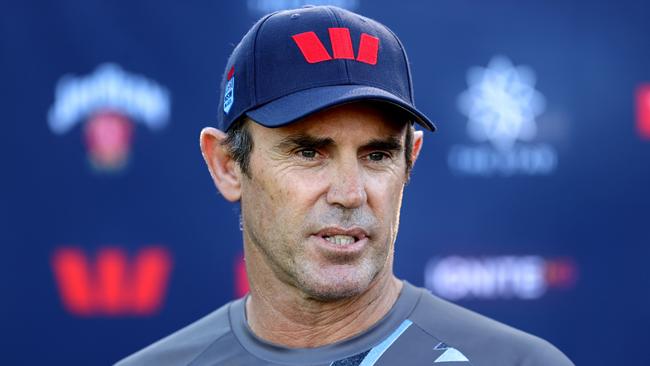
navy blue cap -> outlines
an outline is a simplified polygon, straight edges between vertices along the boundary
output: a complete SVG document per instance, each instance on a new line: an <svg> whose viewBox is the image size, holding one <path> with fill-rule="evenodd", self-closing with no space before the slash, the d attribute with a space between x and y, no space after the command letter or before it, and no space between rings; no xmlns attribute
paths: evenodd
<svg viewBox="0 0 650 366"><path fill-rule="evenodd" d="M433 123L414 106L412 81L407 56L399 39L385 26L373 20L343 9L331 6L310 6L299 9L275 12L260 19L248 32L236 47L228 61L221 87L221 103L219 117L219 128L225 131L244 114L265 127L279 127L293 122L315 112L340 104L363 100L375 100L392 104L407 113L413 121L430 130L435 130Z"/></svg>

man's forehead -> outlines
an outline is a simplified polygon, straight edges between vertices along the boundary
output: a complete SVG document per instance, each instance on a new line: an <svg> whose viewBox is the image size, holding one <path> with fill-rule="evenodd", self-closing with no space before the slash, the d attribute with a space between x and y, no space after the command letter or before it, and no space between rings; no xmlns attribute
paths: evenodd
<svg viewBox="0 0 650 366"><path fill-rule="evenodd" d="M288 125L280 127L268 128L254 123L255 129L260 131L263 135L280 139L290 136L310 136L320 138L329 138L335 141L340 140L354 140L360 142L388 137L399 137L403 135L406 127L409 123L404 115L396 112L389 108L381 108L380 104L370 103L352 103L339 106L315 113Z"/></svg>

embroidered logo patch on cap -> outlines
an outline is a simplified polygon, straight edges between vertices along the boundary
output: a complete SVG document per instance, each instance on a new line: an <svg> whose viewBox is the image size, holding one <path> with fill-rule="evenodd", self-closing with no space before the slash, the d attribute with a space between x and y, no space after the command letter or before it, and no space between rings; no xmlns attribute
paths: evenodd
<svg viewBox="0 0 650 366"><path fill-rule="evenodd" d="M224 100L224 110L226 114L230 111L234 101L234 65L230 70L227 77L227 83L225 91Z"/></svg>

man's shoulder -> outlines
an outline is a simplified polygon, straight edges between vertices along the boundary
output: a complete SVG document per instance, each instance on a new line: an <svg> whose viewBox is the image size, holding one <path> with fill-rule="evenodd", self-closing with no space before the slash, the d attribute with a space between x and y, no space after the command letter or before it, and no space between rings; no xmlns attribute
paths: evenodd
<svg viewBox="0 0 650 366"><path fill-rule="evenodd" d="M463 353L471 361L476 359L476 364L499 365L544 366L548 365L561 366L570 366L574 365L562 352L546 340L522 331L440 298L422 289L423 294L411 317L412 321L432 336Z"/></svg>
<svg viewBox="0 0 650 366"><path fill-rule="evenodd" d="M217 340L230 333L229 307L233 302L223 305L223 306L200 319L169 335L125 358L117 362L114 366L147 365L187 365L213 343Z"/></svg>

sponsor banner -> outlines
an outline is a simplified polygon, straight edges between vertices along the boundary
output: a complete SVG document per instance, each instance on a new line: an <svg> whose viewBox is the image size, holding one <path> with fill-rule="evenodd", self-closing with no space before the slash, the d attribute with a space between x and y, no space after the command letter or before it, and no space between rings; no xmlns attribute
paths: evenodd
<svg viewBox="0 0 650 366"><path fill-rule="evenodd" d="M504 255L502 256L484 256L478 257L456 256L439 257L433 258L427 263L425 270L425 286L434 293L442 297L452 300L477 299L482 300L505 299L516 299L531 300L540 298L550 291L556 289L569 289L574 287L577 281L578 270L574 261L569 258L547 258L537 255L518 256Z"/></svg>

